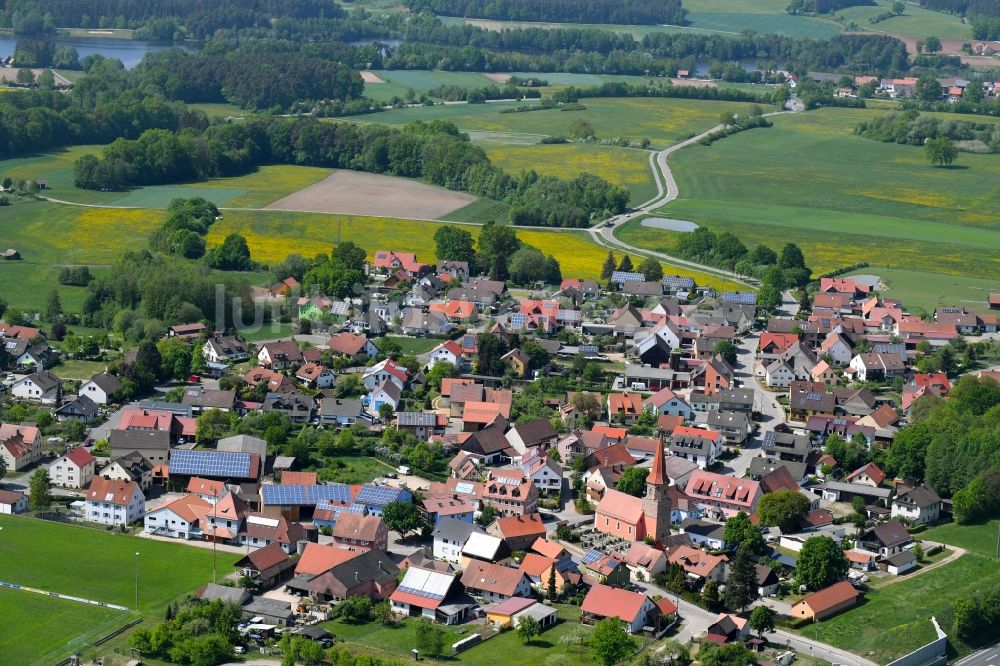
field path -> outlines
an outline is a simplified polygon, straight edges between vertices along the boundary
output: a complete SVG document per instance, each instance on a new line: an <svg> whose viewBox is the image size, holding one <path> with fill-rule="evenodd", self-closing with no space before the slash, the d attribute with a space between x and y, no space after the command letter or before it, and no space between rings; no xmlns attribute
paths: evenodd
<svg viewBox="0 0 1000 666"><path fill-rule="evenodd" d="M664 253L640 248L624 242L614 236L614 230L617 224L631 219L636 216L650 213L677 199L679 193L676 181L668 165L668 158L674 153L692 145L712 133L722 129L722 125L717 125L706 131L651 155L650 162L654 172L658 193L654 198L640 205L633 211L612 217L588 230L595 243L609 248L658 259L667 263L694 269L751 287L757 286L758 281L726 270L693 262ZM771 116L784 114L792 111L778 111L764 115Z"/></svg>

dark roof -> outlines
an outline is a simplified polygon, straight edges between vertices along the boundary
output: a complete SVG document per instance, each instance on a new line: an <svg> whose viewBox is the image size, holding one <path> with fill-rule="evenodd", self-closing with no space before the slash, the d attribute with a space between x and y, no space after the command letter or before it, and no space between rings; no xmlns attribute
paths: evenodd
<svg viewBox="0 0 1000 666"><path fill-rule="evenodd" d="M885 559L884 561L891 565L898 566L916 562L916 557L912 550L904 550Z"/></svg>
<svg viewBox="0 0 1000 666"><path fill-rule="evenodd" d="M557 433L553 427L550 420L545 418L541 418L515 425L514 429L522 439L526 446L530 446L544 442L557 437Z"/></svg>
<svg viewBox="0 0 1000 666"><path fill-rule="evenodd" d="M88 397L83 395L57 409L55 414L76 414L91 417L95 415L99 412L99 406Z"/></svg>
<svg viewBox="0 0 1000 666"><path fill-rule="evenodd" d="M373 550L361 554L333 567L328 571L329 575L345 584L348 589L361 582L375 581L382 582L397 579L400 570L385 551Z"/></svg>
<svg viewBox="0 0 1000 666"><path fill-rule="evenodd" d="M760 586L766 586L775 584L779 582L779 580L773 569L767 566L758 564L755 568L757 583Z"/></svg>
<svg viewBox="0 0 1000 666"><path fill-rule="evenodd" d="M894 501L903 504L911 505L922 508L935 504L942 501L935 491L926 485L921 484L899 494Z"/></svg>
<svg viewBox="0 0 1000 666"><path fill-rule="evenodd" d="M499 416L492 424L472 434L462 445L462 450L473 454L490 455L509 448L510 444L505 438L506 420Z"/></svg>
<svg viewBox="0 0 1000 666"><path fill-rule="evenodd" d="M474 533L485 533L484 530L474 523L466 522L450 518L442 517L438 522L433 532L434 538L440 538L459 543L463 543L468 540L469 536Z"/></svg>
<svg viewBox="0 0 1000 666"><path fill-rule="evenodd" d="M191 387L186 389L182 398L182 403L208 408L232 409L236 399L236 395L235 391L228 391L198 387Z"/></svg>
<svg viewBox="0 0 1000 666"><path fill-rule="evenodd" d="M681 524L682 530L686 533L698 535L711 538L722 539L724 532L724 525L693 519L685 519Z"/></svg>
<svg viewBox="0 0 1000 666"><path fill-rule="evenodd" d="M109 395L114 393L121 389L122 385L118 378L112 375L105 373L101 373L93 376L89 381L96 385Z"/></svg>
<svg viewBox="0 0 1000 666"><path fill-rule="evenodd" d="M898 520L890 520L874 528L862 538L867 541L872 533L884 547L895 547L912 541L912 538L903 525Z"/></svg>
<svg viewBox="0 0 1000 666"><path fill-rule="evenodd" d="M151 431L139 430L111 430L108 442L113 450L128 451L136 451L152 449L169 450L170 446L170 435L167 431L155 430Z"/></svg>
<svg viewBox="0 0 1000 666"><path fill-rule="evenodd" d="M747 471L752 477L763 477L781 467L785 468L794 480L802 479L806 476L807 465L803 462L778 460L770 459L762 456L753 457Z"/></svg>
<svg viewBox="0 0 1000 666"><path fill-rule="evenodd" d="M348 400L331 398L327 398L320 401L319 415L322 417L359 417L362 410L362 405L360 400Z"/></svg>

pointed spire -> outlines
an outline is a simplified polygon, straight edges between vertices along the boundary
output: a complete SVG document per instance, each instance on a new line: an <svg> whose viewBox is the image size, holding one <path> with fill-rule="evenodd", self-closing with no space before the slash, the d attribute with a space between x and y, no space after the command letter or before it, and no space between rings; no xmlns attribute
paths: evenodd
<svg viewBox="0 0 1000 666"><path fill-rule="evenodd" d="M667 485L667 476L665 468L664 452L663 454L664 444L661 437L655 452L651 470L646 480L647 485Z"/></svg>

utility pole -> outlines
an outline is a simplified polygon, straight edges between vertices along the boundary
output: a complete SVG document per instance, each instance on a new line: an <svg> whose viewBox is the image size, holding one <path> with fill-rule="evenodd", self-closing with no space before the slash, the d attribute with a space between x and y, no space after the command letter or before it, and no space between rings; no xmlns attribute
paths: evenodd
<svg viewBox="0 0 1000 666"><path fill-rule="evenodd" d="M213 553L213 583L217 583L216 570L217 533L218 532L217 517L218 488L216 488L213 492L215 501L213 505L213 523L212 527L213 529L212 533Z"/></svg>
<svg viewBox="0 0 1000 666"><path fill-rule="evenodd" d="M135 610L137 614L139 611L139 557L140 553L135 551Z"/></svg>

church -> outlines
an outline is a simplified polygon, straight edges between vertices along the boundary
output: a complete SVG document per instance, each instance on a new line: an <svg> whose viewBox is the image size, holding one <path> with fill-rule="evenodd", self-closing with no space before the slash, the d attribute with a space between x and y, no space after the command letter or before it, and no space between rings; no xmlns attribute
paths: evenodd
<svg viewBox="0 0 1000 666"><path fill-rule="evenodd" d="M596 509L595 516L595 527L598 531L630 541L643 541L648 536L657 544L664 544L670 534L671 505L668 495L669 481L666 472L662 440L655 453L651 469L646 481L646 490L643 498L636 497L611 489L606 490Z"/></svg>

